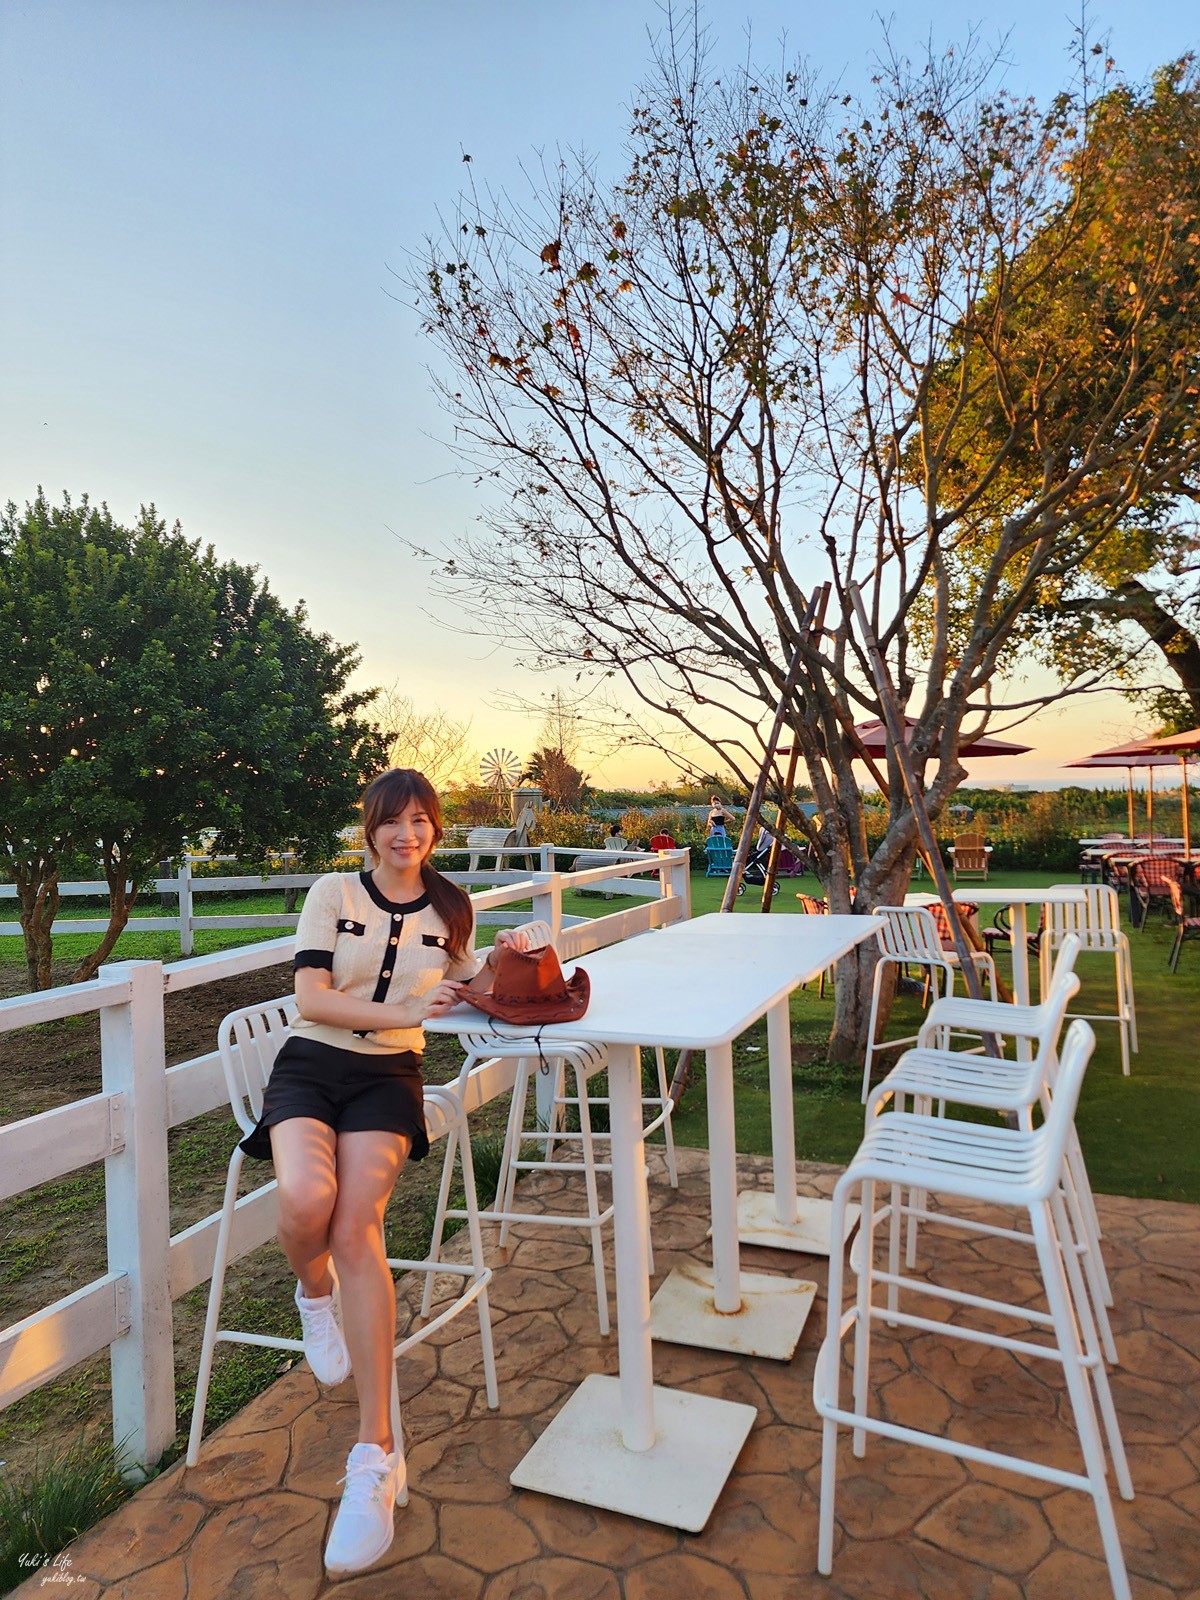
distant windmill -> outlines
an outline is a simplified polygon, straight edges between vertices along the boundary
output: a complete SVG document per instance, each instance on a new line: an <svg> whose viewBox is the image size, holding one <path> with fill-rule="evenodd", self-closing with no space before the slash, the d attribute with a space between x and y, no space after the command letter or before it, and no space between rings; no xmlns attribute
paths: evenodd
<svg viewBox="0 0 1200 1600"><path fill-rule="evenodd" d="M481 763L481 777L486 786L497 791L510 791L516 786L521 774L522 764L516 753L504 748L496 748L486 754Z"/></svg>

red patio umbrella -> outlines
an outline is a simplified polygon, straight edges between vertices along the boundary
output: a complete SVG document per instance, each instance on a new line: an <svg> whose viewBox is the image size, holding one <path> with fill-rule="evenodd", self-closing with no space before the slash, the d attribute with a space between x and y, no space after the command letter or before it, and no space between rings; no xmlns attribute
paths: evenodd
<svg viewBox="0 0 1200 1600"><path fill-rule="evenodd" d="M981 734L969 743L959 745L957 753L960 757L994 757L1016 755L1029 752L1032 748ZM878 718L855 725L855 731L871 756L886 756L888 738L885 724ZM910 741L916 722L915 718L905 717L906 743Z"/></svg>
<svg viewBox="0 0 1200 1600"><path fill-rule="evenodd" d="M1126 750L1169 760L1178 758L1182 774L1182 801L1185 853L1191 854L1187 763L1189 758L1200 755L1200 727L1175 735L1142 741L1126 746Z"/></svg>
<svg viewBox="0 0 1200 1600"><path fill-rule="evenodd" d="M1130 743L1106 749L1065 765L1071 767L1095 769L1123 768L1127 771L1128 791L1128 830L1130 841L1134 838L1134 795L1132 773L1135 766L1148 768L1147 826L1153 843L1153 770L1157 767L1174 765L1175 756L1167 754L1159 754L1136 743Z"/></svg>

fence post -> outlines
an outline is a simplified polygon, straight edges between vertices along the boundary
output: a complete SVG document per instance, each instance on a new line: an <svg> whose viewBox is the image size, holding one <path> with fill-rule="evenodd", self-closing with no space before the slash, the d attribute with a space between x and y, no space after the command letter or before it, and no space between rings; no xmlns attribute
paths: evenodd
<svg viewBox="0 0 1200 1600"><path fill-rule="evenodd" d="M181 957L190 957L194 951L192 879L190 858L185 857L181 862L177 876L178 888L178 908L180 949Z"/></svg>
<svg viewBox="0 0 1200 1600"><path fill-rule="evenodd" d="M664 898L680 898L683 902L683 920L691 919L690 849L685 847L681 854L675 859L664 863L660 870L660 878Z"/></svg>
<svg viewBox="0 0 1200 1600"><path fill-rule="evenodd" d="M562 894L561 875L552 871L548 873L537 872L533 876L533 880L539 887L532 897L532 919L545 921L551 928L553 941L557 943L562 927Z"/></svg>
<svg viewBox="0 0 1200 1600"><path fill-rule="evenodd" d="M110 1346L114 1440L128 1462L153 1465L174 1440L176 1426L172 1311L169 1276L170 1233L165 1065L163 967L159 961L106 964L99 975L131 984L130 1001L101 1010L101 1059L103 1092L125 1096L125 1143L121 1150L105 1159L108 1270L126 1274L129 1329Z"/></svg>
<svg viewBox="0 0 1200 1600"><path fill-rule="evenodd" d="M284 909L286 914L296 914L297 898L299 891L295 888L286 888L284 892ZM284 873L289 875L294 869L295 852L287 851L281 853Z"/></svg>
<svg viewBox="0 0 1200 1600"><path fill-rule="evenodd" d="M549 873L555 872L556 860L554 844L545 841L541 846L541 871Z"/></svg>

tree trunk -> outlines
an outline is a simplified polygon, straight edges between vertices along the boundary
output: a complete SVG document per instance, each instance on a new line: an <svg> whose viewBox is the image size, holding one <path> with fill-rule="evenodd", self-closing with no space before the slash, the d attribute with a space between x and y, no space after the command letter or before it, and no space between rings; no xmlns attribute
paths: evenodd
<svg viewBox="0 0 1200 1600"><path fill-rule="evenodd" d="M878 956L877 946L871 941L857 947L837 963L835 970L835 1014L828 1047L830 1063L861 1066L865 1058L873 978ZM894 987L895 966L890 980L881 991L879 1032L886 1028Z"/></svg>
<svg viewBox="0 0 1200 1600"><path fill-rule="evenodd" d="M1128 578L1119 584L1110 595L1067 600L1063 609L1073 612L1089 612L1134 623L1141 628L1161 652L1165 663L1178 679L1180 691L1185 695L1191 707L1194 721L1200 724L1200 639L1160 604L1159 597L1137 578Z"/></svg>
<svg viewBox="0 0 1200 1600"><path fill-rule="evenodd" d="M1187 696L1196 721L1200 723L1200 640L1161 606L1152 591L1135 579L1129 579L1120 585L1116 595L1122 606L1118 614L1127 615L1145 631L1162 652L1166 663L1178 678L1181 690Z"/></svg>
<svg viewBox="0 0 1200 1600"><path fill-rule="evenodd" d="M867 1049L873 978L878 959L878 947L875 941L865 941L838 962L835 971L835 1010L828 1050L831 1063L862 1066ZM876 881L874 863L894 853L886 839L874 858L855 894L854 914L869 916L877 905L902 905L910 882L915 849L911 843L899 845L891 868ZM887 1027L898 970L894 965L884 974L877 1027L880 1036Z"/></svg>
<svg viewBox="0 0 1200 1600"><path fill-rule="evenodd" d="M52 987L52 927L59 908L58 872L56 864L45 858L32 863L13 863L13 874L19 894L20 918L30 989L35 991Z"/></svg>
<svg viewBox="0 0 1200 1600"><path fill-rule="evenodd" d="M137 886L127 893L128 872L123 860L115 862L106 855L104 866L109 895L109 924L98 946L79 963L72 976L72 983L85 982L95 977L99 968L108 957L126 926L138 896Z"/></svg>

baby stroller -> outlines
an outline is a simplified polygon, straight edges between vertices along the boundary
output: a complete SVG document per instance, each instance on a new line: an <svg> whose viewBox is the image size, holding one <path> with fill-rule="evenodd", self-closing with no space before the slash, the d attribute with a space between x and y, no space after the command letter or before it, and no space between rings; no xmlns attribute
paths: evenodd
<svg viewBox="0 0 1200 1600"><path fill-rule="evenodd" d="M746 884L765 886L767 879L767 867L769 859L771 841L769 835L765 841L761 840L751 852L746 864L738 893L742 893ZM779 893L779 884L777 880L772 887L772 898Z"/></svg>

